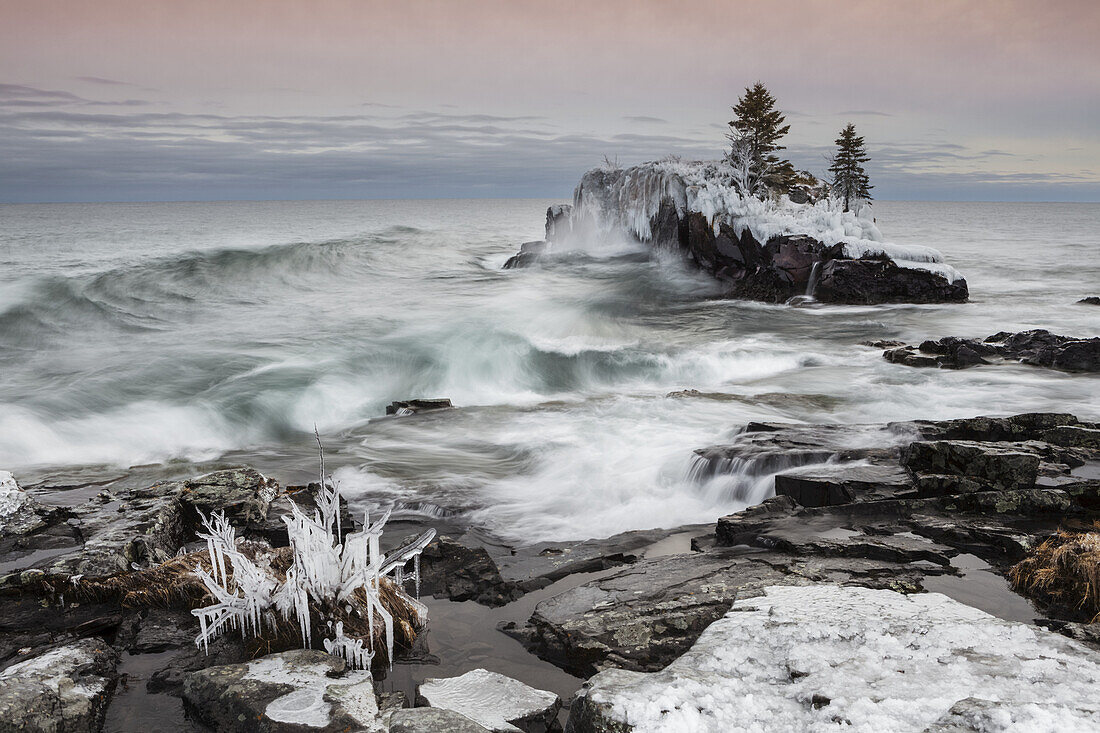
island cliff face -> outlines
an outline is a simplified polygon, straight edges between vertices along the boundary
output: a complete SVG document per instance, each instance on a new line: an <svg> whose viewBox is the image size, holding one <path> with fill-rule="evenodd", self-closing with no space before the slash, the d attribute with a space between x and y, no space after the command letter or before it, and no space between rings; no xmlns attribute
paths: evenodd
<svg viewBox="0 0 1100 733"><path fill-rule="evenodd" d="M614 234L628 236L657 248L677 252L724 283L729 297L779 303L804 295L822 302L852 304L965 302L969 296L966 281L931 248L885 244L874 223L849 212L834 211L826 202L794 204L787 199L766 202L738 197L722 164L653 163L627 169L587 171L575 191L573 206L558 205L547 210L546 243L529 243L504 266L508 268L531 265L553 250L566 251L582 241Z"/></svg>

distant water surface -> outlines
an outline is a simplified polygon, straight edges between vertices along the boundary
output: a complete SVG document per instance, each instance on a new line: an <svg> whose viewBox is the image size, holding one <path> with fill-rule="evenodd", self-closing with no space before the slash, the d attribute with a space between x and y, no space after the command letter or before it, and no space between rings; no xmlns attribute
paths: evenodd
<svg viewBox="0 0 1100 733"><path fill-rule="evenodd" d="M668 257L649 257L641 246L600 246L549 267L502 272L501 265L522 241L540 238L547 200L475 200L136 204L0 205L0 465L27 482L71 474L110 476L114 468L157 463L147 472L183 472L243 461L285 480L303 480L314 470L310 433L317 424L347 492L359 508L395 506L400 516L472 524L509 541L600 537L626 529L709 521L758 497L744 487L692 479L693 449L730 439L747 421L867 422L1057 409L1100 420L1100 378L1017 366L951 371L889 365L864 340L987 336L998 331L1043 328L1070 335L1100 336L1100 308L1074 302L1100 292L1100 204L878 203L874 210L887 240L936 246L968 278L972 302L962 305L795 308L716 299L715 283ZM402 419L379 419L390 400L447 396L464 409ZM667 392L688 388L725 395L722 399L666 399Z"/></svg>

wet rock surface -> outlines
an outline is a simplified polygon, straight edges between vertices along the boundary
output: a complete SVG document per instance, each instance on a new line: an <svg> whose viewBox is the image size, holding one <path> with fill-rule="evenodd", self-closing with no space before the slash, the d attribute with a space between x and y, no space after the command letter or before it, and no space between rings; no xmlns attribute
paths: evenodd
<svg viewBox="0 0 1100 733"><path fill-rule="evenodd" d="M1058 335L1039 329L1017 333L1001 332L983 340L957 337L947 337L923 342L918 346L906 345L887 349L882 356L888 361L909 366L960 369L1009 361L1072 372L1100 372L1100 337L1079 338Z"/></svg>

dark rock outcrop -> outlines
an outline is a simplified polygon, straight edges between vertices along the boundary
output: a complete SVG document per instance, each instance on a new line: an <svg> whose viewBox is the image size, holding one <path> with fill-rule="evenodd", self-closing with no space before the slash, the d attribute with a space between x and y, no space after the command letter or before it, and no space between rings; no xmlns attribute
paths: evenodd
<svg viewBox="0 0 1100 733"><path fill-rule="evenodd" d="M1034 486L1039 466L1039 457L1033 452L973 441L915 441L903 449L901 459L903 465L915 474L945 475L956 477L968 477L980 485L992 488L1009 490Z"/></svg>
<svg viewBox="0 0 1100 733"><path fill-rule="evenodd" d="M114 492L104 491L86 502L72 507L45 507L35 502L30 506L38 521L26 531L0 537L0 587L17 587L40 577L74 576L101 577L157 564L172 557L185 543L194 539L194 532L199 526L199 512L224 511L232 523L246 531L259 529L266 520L270 504L277 495L278 485L248 467L220 471L184 481L161 482L145 488Z"/></svg>
<svg viewBox="0 0 1100 733"><path fill-rule="evenodd" d="M961 369L1008 360L1026 364L1074 372L1100 372L1100 337L1088 338L1076 338L1057 335L1041 329L1016 333L1001 332L982 340L954 337L947 337L934 341L926 341L917 346L903 346L886 350L883 355L887 361L910 366Z"/></svg>
<svg viewBox="0 0 1100 733"><path fill-rule="evenodd" d="M1077 304L1086 305L1100 305L1100 296L1089 296L1077 301Z"/></svg>
<svg viewBox="0 0 1100 733"><path fill-rule="evenodd" d="M441 536L426 547L420 556L421 578L421 593L445 597L453 601L473 600L484 605L493 606L502 606L520 597L524 593L515 583L504 580L497 565L484 548L470 548L446 536Z"/></svg>
<svg viewBox="0 0 1100 733"><path fill-rule="evenodd" d="M550 252L552 244L548 241L539 240L525 243L521 245L519 252L508 259L504 264L502 269L512 269L529 267L539 262L545 254Z"/></svg>

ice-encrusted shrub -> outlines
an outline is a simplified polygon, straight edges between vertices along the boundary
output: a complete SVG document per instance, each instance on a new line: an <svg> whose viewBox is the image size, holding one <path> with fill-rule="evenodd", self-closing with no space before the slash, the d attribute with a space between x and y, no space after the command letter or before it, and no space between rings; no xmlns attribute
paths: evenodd
<svg viewBox="0 0 1100 733"><path fill-rule="evenodd" d="M290 541L289 552L246 552L223 513L202 516L209 559L208 569L197 563L193 569L214 602L192 611L201 624L196 643L207 649L211 640L229 629L239 631L244 638L287 637L289 623L295 625L303 648L313 648L317 631L327 652L344 658L351 667L369 669L380 647L384 647L386 660L393 661L395 625L399 625L406 641L427 621L427 608L403 590L406 564L413 563L412 580L419 596L419 555L436 535L431 529L387 554L380 552L380 539L390 512L371 525L366 514L362 530L343 534L340 517L340 487L325 476L322 457L321 482L312 516L291 502L291 514L283 516Z"/></svg>

